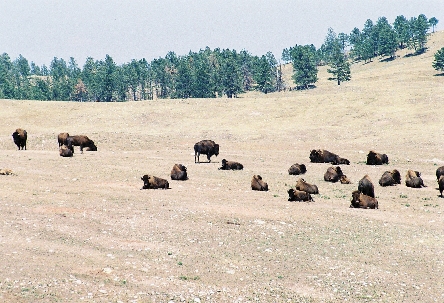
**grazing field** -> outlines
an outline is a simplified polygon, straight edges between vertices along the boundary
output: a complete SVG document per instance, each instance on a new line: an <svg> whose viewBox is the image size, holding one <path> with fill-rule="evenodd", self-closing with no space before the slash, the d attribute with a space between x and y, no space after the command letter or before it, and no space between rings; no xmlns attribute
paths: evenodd
<svg viewBox="0 0 444 303"><path fill-rule="evenodd" d="M444 130L441 118L444 107L444 79L432 68L433 54L444 45L444 31L431 36L426 54L405 57L410 51L400 51L396 60L352 65L352 81L338 86L327 78L326 66L321 68L316 89L268 94L248 93L237 98L166 100L119 103L44 102L0 100L0 169L11 169L16 175L0 175L0 300L6 302L444 302L444 199L439 197L435 173L437 168L444 165ZM351 165L340 165L352 184L327 183L322 178L330 164L309 163L311 149L326 149L350 160ZM308 167L303 179L318 186L320 194L313 196L315 202L288 202L287 190L296 184L298 176L290 176L287 171L293 163L303 163ZM78 146L72 159L58 156L57 134L61 132L86 135L96 143L99 151L80 154ZM352 192L366 173L374 183L379 210L349 209ZM220 144L220 154L209 163L194 164L193 144L203 139L211 139ZM170 180L169 190L141 190L143 174L150 174ZM390 187L380 187L378 181L385 170L399 169L403 184ZM17 151L10 136L18 126L28 131L27 151ZM407 169L420 171L426 187L415 190L404 185ZM390 164L382 166L366 166L365 159L370 150L388 154ZM169 175L174 163L183 163L188 169L189 181L171 181ZM269 187L269 192L251 191L250 182L254 174L260 174ZM223 158L242 163L245 169L238 171L218 170Z"/></svg>

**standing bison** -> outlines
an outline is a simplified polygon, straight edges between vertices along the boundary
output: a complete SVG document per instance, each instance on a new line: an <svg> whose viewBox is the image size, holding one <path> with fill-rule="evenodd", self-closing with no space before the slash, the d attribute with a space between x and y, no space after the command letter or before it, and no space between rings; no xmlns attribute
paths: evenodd
<svg viewBox="0 0 444 303"><path fill-rule="evenodd" d="M320 149L316 150L311 150L310 155L309 157L311 162L316 163L330 163L334 165L338 165L342 164L349 165L350 163L349 159L342 158L337 155L326 150Z"/></svg>
<svg viewBox="0 0 444 303"><path fill-rule="evenodd" d="M408 170L405 179L405 183L407 187L416 188L426 187L423 182L422 178L420 176L420 172L411 170Z"/></svg>
<svg viewBox="0 0 444 303"><path fill-rule="evenodd" d="M243 165L240 163L232 161L228 161L225 159L222 160L222 166L218 169L221 170L243 170Z"/></svg>
<svg viewBox="0 0 444 303"><path fill-rule="evenodd" d="M207 156L208 162L212 162L211 161L210 159L212 155L218 156L219 152L219 144L216 144L214 141L210 140L203 140L198 142L194 145L195 157L195 163L200 163L199 158L200 154L206 154Z"/></svg>
<svg viewBox="0 0 444 303"><path fill-rule="evenodd" d="M388 164L389 160L388 161L388 157L386 154L382 154L374 152L375 151L370 151L368 155L367 156L367 160L366 164L369 165L379 165Z"/></svg>
<svg viewBox="0 0 444 303"><path fill-rule="evenodd" d="M184 165L180 164L175 164L172 169L171 172L171 179L174 180L186 180L188 179L187 174L187 169Z"/></svg>
<svg viewBox="0 0 444 303"><path fill-rule="evenodd" d="M294 175L305 174L306 172L306 166L304 164L300 164L296 163L292 165L288 170L289 175Z"/></svg>
<svg viewBox="0 0 444 303"><path fill-rule="evenodd" d="M342 185L343 184L349 184L351 183L347 176L343 174L343 173L340 167L338 166L336 167L329 167L324 175L324 180L328 182L332 182L334 183L340 181Z"/></svg>
<svg viewBox="0 0 444 303"><path fill-rule="evenodd" d="M16 145L18 148L18 150L26 150L27 134L26 130L19 128L17 128L15 132L12 134L13 140Z"/></svg>
<svg viewBox="0 0 444 303"><path fill-rule="evenodd" d="M314 201L311 195L309 195L311 194L304 191L303 191L291 189L288 190L288 194L289 196L288 201Z"/></svg>
<svg viewBox="0 0 444 303"><path fill-rule="evenodd" d="M144 183L143 187L140 189L167 189L169 188L169 184L167 180L153 176L149 175L144 175L141 179Z"/></svg>
<svg viewBox="0 0 444 303"><path fill-rule="evenodd" d="M76 136L68 136L66 139L66 144L72 151L74 154L74 146L79 146L80 148L81 153L83 153L83 149L87 147L92 151L97 151L97 147L94 143L94 141L90 140L87 136L83 135L78 135Z"/></svg>
<svg viewBox="0 0 444 303"><path fill-rule="evenodd" d="M373 198L375 198L374 190L374 186L369 176L367 175L366 175L359 181L358 186L358 191L364 194Z"/></svg>
<svg viewBox="0 0 444 303"><path fill-rule="evenodd" d="M63 145L67 145L66 140L68 136L69 138L69 133L65 133L67 132L63 133L59 133L58 137L57 137L59 148Z"/></svg>
<svg viewBox="0 0 444 303"><path fill-rule="evenodd" d="M252 190L263 191L268 191L268 184L261 179L263 178L259 175L254 175L251 181L251 186Z"/></svg>
<svg viewBox="0 0 444 303"><path fill-rule="evenodd" d="M386 186L390 186L398 184L401 184L401 178L400 174L398 170L394 169L395 170L384 172L379 181L379 184L384 187Z"/></svg>
<svg viewBox="0 0 444 303"><path fill-rule="evenodd" d="M374 198L366 195L358 191L353 191L352 194L352 198L350 208L374 209L378 209L378 203L377 199Z"/></svg>
<svg viewBox="0 0 444 303"><path fill-rule="evenodd" d="M296 184L296 188L297 190L306 192L310 194L319 194L318 188L316 185L307 183L303 178L299 178Z"/></svg>

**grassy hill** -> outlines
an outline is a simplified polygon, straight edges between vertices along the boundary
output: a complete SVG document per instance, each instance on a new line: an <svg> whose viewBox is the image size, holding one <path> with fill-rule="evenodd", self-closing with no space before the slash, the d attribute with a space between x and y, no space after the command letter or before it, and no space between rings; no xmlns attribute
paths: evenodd
<svg viewBox="0 0 444 303"><path fill-rule="evenodd" d="M252 302L424 302L443 301L444 199L438 196L435 172L444 162L442 138L444 134L440 116L444 106L444 80L432 67L434 53L444 45L444 31L430 36L428 52L419 56L409 56L410 50L399 51L395 61L352 64L352 80L339 86L328 78L326 67L321 67L316 89L266 94L248 93L236 98L169 100L117 103L47 102L0 100L0 168L11 168L16 175L0 177L1 267L0 300L7 302ZM341 168L353 184L336 184L325 182L322 176L330 165L309 163L310 149L327 149L351 161ZM299 177L288 175L287 170L295 162L307 164L307 173L301 177L320 188L312 203L289 203L287 191ZM77 148L73 158L59 158L56 136L61 132L86 135L97 143L98 151L81 154ZM372 179L379 204L379 210L349 209L351 192L357 189L357 183L366 173ZM141 175L150 174L167 179L175 162L188 167L189 181L170 181L170 190L142 190ZM209 163L194 164L193 144L202 139L212 139L221 145L220 154ZM391 187L380 187L378 181L383 171L399 169L403 184ZM415 190L404 185L404 176L408 169L420 171L426 187ZM10 134L18 127L28 130L28 151L17 151ZM372 149L388 155L390 163L384 166L365 166L366 154ZM250 181L253 174L260 174L271 189L267 192L251 192ZM218 171L223 158L244 164L243 171ZM287 65L286 78L291 77L291 67Z"/></svg>

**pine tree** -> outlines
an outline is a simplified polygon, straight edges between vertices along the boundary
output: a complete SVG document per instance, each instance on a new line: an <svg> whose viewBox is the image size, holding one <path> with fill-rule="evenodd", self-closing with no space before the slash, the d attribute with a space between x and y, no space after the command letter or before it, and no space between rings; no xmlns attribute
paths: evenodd
<svg viewBox="0 0 444 303"><path fill-rule="evenodd" d="M340 42L339 40L332 45L336 45L333 50L329 64L330 68L326 70L334 76L328 78L328 80L337 80L338 85L344 81L349 81L351 78L350 68L350 64L347 59L343 51L341 49Z"/></svg>
<svg viewBox="0 0 444 303"><path fill-rule="evenodd" d="M312 45L305 45L303 46L296 46L291 49L291 54L294 74L293 74L292 78L294 82L299 88L308 89L310 85L316 83L318 79L317 76L318 71L317 67L316 56L316 48Z"/></svg>
<svg viewBox="0 0 444 303"><path fill-rule="evenodd" d="M444 47L443 47L435 53L434 58L435 58L433 63L432 64L433 68L436 70L440 71L444 71Z"/></svg>

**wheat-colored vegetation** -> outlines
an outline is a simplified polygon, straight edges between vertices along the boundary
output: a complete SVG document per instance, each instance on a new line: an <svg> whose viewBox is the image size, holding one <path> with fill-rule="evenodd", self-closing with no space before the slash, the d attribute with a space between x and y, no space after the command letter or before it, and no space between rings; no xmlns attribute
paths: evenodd
<svg viewBox="0 0 444 303"><path fill-rule="evenodd" d="M249 93L238 98L167 100L119 103L44 102L0 100L0 168L13 170L14 175L0 175L0 300L6 302L442 302L444 298L444 199L438 196L435 170L444 164L442 112L444 107L444 80L432 67L433 55L444 43L444 31L430 36L427 52L419 56L408 56L409 50L399 51L395 61L352 64L352 80L339 86L328 78L326 67L321 67L315 89L267 94ZM351 160L351 165L341 167L353 184L326 183L322 177L329 165L309 163L310 149L327 149ZM320 194L310 203L288 202L287 190L295 185L298 177L288 175L287 170L295 162L307 164L304 180L318 186ZM86 135L95 141L99 151L81 154L77 148L73 158L59 158L56 137L61 132ZM379 210L349 209L351 194L366 173L372 179L379 204ZM188 166L189 181L170 181L170 190L142 190L141 175L150 174L167 179L175 162ZM193 144L202 139L211 139L220 144L220 155L210 163L194 164ZM384 188L377 183L384 170L398 169L402 176L402 185ZM420 171L427 188L415 189L405 187L404 178L407 169ZM10 135L18 126L28 131L28 151L17 151ZM365 161L369 150L387 153L390 163L384 166L366 166ZM254 192L249 188L253 174L260 174L271 189L267 192ZM218 171L222 158L243 163L243 171ZM291 67L287 67L287 82L290 78Z"/></svg>

